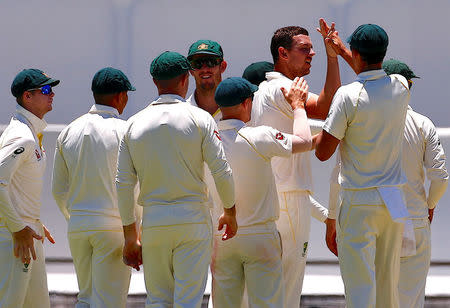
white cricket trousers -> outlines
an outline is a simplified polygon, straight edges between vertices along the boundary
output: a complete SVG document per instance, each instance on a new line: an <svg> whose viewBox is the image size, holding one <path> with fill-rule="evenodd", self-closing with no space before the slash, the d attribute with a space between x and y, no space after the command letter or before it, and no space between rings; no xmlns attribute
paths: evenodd
<svg viewBox="0 0 450 308"><path fill-rule="evenodd" d="M123 231L119 230L101 231L68 232L68 239L75 269L77 276L79 291L77 298L76 308L93 307L99 308L118 307L116 308L126 307L126 303L131 275L131 268L125 265L122 260L122 255L124 243L124 238Z"/></svg>
<svg viewBox="0 0 450 308"><path fill-rule="evenodd" d="M34 240L34 246L37 259L31 261L27 268L19 259L15 257L13 251L13 240L12 235L0 219L0 308L50 308L50 302L48 289L43 246L42 242L38 240ZM42 236L44 235L41 223L37 222L33 224L27 223L36 233Z"/></svg>
<svg viewBox="0 0 450 308"><path fill-rule="evenodd" d="M211 265L212 281L212 297L214 308L240 307L245 284L247 289L248 299L248 306L252 308L278 308L283 307L281 248L280 238L274 222L269 222L265 224L259 224L246 227L240 227L237 235L229 240L223 241L220 234L214 235L214 245Z"/></svg>
<svg viewBox="0 0 450 308"><path fill-rule="evenodd" d="M426 279L430 265L431 253L431 239L430 224L428 218L424 218L417 220L413 220L414 229L416 244L416 253L414 256L402 257L400 261L400 275L399 284L400 306L402 308L424 308Z"/></svg>
<svg viewBox="0 0 450 308"><path fill-rule="evenodd" d="M341 274L344 282L347 308L371 308L375 307L382 308L399 308L398 286L400 265L400 258L403 224L393 221L376 188L361 190L349 190L341 189L341 205L338 219L337 230L338 251Z"/></svg>
<svg viewBox="0 0 450 308"><path fill-rule="evenodd" d="M187 224L151 227L144 227L142 237L142 249L145 285L147 293L146 308L182 308L200 308L205 290L212 249L212 229L210 224Z"/></svg>
<svg viewBox="0 0 450 308"><path fill-rule="evenodd" d="M278 195L280 207L280 217L276 222L277 228L281 236L282 250L283 283L285 298L284 303L284 307L289 308L296 308L300 307L300 298L305 270L309 242L311 215L311 204L309 192L303 191L294 191L292 192L280 192Z"/></svg>

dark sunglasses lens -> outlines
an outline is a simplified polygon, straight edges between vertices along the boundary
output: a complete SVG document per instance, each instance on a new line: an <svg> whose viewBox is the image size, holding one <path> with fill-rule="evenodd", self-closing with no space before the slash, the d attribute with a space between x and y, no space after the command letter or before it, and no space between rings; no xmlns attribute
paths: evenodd
<svg viewBox="0 0 450 308"><path fill-rule="evenodd" d="M191 67L195 70L200 69L202 66L202 61L201 63L200 59L195 59L197 60L191 60L190 63Z"/></svg>
<svg viewBox="0 0 450 308"><path fill-rule="evenodd" d="M52 92L52 87L50 85L46 85L41 88L41 93L45 95L51 94Z"/></svg>
<svg viewBox="0 0 450 308"><path fill-rule="evenodd" d="M212 68L220 64L220 59L214 58L199 58L201 59L196 59L191 61L190 63L193 69L201 69L205 64L208 68Z"/></svg>
<svg viewBox="0 0 450 308"><path fill-rule="evenodd" d="M210 68L214 67L220 64L220 59L216 58L207 58L209 59L205 59L205 64Z"/></svg>

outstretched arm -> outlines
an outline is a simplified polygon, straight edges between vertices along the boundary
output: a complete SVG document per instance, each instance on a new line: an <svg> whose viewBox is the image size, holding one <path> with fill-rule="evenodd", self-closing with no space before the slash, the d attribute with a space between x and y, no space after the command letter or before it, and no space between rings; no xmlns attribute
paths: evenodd
<svg viewBox="0 0 450 308"><path fill-rule="evenodd" d="M337 54L330 43L330 36L337 35L337 33L334 27L334 23L332 23L330 27L322 17L319 21L320 28L317 29L322 36L323 37L327 55L327 70L325 84L319 96L315 95L310 95L305 107L308 117L312 118L323 119L327 117L333 96L341 84Z"/></svg>

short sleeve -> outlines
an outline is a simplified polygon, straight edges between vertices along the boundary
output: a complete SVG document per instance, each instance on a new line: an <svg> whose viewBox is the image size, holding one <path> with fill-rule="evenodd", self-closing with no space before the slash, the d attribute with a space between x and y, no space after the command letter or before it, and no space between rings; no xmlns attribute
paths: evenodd
<svg viewBox="0 0 450 308"><path fill-rule="evenodd" d="M252 136L253 142L256 148L256 150L269 159L276 156L289 157L292 153L292 135L285 133L279 131L273 128L266 126L260 126L262 127L255 128L254 132L258 132L257 136Z"/></svg>
<svg viewBox="0 0 450 308"><path fill-rule="evenodd" d="M342 91L341 87L336 93L332 101L329 112L324 124L323 129L336 138L340 140L344 138L348 125L349 114L348 114L351 109L351 102L346 94Z"/></svg>

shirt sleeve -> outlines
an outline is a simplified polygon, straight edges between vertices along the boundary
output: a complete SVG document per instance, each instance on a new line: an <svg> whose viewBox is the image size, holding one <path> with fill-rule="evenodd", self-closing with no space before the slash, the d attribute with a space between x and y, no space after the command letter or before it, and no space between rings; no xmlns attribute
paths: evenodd
<svg viewBox="0 0 450 308"><path fill-rule="evenodd" d="M338 179L340 170L340 157L338 154L336 158L336 163L331 173L330 178L329 199L328 214L328 218L332 219L336 219L337 217L337 212L339 205L338 205L340 186Z"/></svg>
<svg viewBox="0 0 450 308"><path fill-rule="evenodd" d="M427 200L428 206L431 209L435 207L447 188L449 176L445 165L446 157L435 127L431 121L425 121L425 137L426 141L425 145L424 162L424 166L426 169L427 178L431 181Z"/></svg>
<svg viewBox="0 0 450 308"><path fill-rule="evenodd" d="M351 104L351 101L347 100L341 88L340 87L333 98L328 115L323 126L323 130L324 130L336 138L340 140L344 138L348 125L349 113L352 108L349 108Z"/></svg>
<svg viewBox="0 0 450 308"><path fill-rule="evenodd" d="M292 141L293 135L281 132L271 127L266 126L262 126L255 129L261 130L261 134L256 137L254 141L256 149L260 154L269 159L276 156L283 157L288 157L292 155Z"/></svg>
<svg viewBox="0 0 450 308"><path fill-rule="evenodd" d="M130 225L136 221L135 200L135 188L137 181L137 175L129 148L129 135L127 132L120 143L118 157L116 181L116 185L118 200L118 206L122 221L123 226Z"/></svg>
<svg viewBox="0 0 450 308"><path fill-rule="evenodd" d="M310 195L309 197L310 201L311 209L311 215L316 219L321 222L325 222L328 216L328 210L323 206L316 200Z"/></svg>
<svg viewBox="0 0 450 308"><path fill-rule="evenodd" d="M5 221L7 228L12 232L16 232L22 230L26 225L18 213L10 198L9 187L11 179L18 168L22 164L32 155L34 154L34 142L20 137L17 137L5 142L4 146L0 150L0 215Z"/></svg>
<svg viewBox="0 0 450 308"><path fill-rule="evenodd" d="M52 193L55 200L59 208L66 220L69 220L70 214L68 208L67 200L69 185L69 174L66 162L64 158L61 140L62 134L58 138L56 142L52 179Z"/></svg>
<svg viewBox="0 0 450 308"><path fill-rule="evenodd" d="M230 208L234 206L235 202L234 184L231 167L226 159L223 147L218 130L217 126L212 117L207 117L203 129L202 153L204 160L208 166L214 179L217 192L223 204L224 208Z"/></svg>

